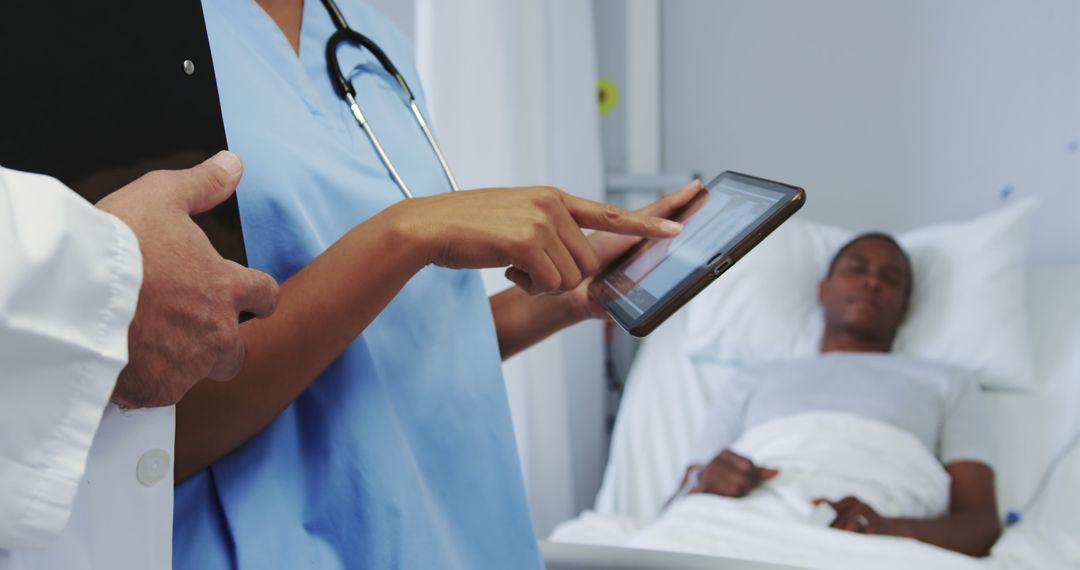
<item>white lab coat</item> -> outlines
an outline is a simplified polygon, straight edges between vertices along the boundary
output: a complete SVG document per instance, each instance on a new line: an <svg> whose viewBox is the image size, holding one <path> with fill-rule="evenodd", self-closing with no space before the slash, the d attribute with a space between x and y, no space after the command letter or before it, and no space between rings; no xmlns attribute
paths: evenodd
<svg viewBox="0 0 1080 570"><path fill-rule="evenodd" d="M0 569L158 569L171 567L171 548L173 408L123 412L108 403L116 379L127 359L127 330L134 313L142 274L141 257L134 233L115 217L101 212L54 179L0 168Z"/></svg>

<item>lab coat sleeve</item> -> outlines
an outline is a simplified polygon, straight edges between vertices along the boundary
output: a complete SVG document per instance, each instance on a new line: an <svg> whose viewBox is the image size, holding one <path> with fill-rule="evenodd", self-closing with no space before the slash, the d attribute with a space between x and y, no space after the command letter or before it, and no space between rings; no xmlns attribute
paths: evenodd
<svg viewBox="0 0 1080 570"><path fill-rule="evenodd" d="M75 496L85 471L88 453L121 368L127 363L127 331L134 314L142 278L142 261L137 240L131 230L117 218L97 209L53 178L0 168L0 550L44 546L61 533L69 518Z"/></svg>

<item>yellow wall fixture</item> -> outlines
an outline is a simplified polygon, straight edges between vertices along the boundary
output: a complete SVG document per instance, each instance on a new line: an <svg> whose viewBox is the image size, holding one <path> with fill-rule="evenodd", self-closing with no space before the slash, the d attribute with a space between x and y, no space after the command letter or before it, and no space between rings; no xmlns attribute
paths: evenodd
<svg viewBox="0 0 1080 570"><path fill-rule="evenodd" d="M615 109L619 101L619 94L618 89L614 82L605 78L600 78L597 83L598 104L600 112L604 114L608 113Z"/></svg>

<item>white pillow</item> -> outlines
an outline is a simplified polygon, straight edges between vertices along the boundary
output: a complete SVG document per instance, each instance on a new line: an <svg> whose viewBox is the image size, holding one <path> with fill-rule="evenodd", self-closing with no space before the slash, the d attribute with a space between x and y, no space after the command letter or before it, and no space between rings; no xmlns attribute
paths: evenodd
<svg viewBox="0 0 1080 570"><path fill-rule="evenodd" d="M1034 384L1026 302L1026 275L1029 244L1029 217L1037 201L1028 199L969 221L931 226L896 236L913 260L915 288L911 306L894 348L897 352L952 365L978 375L984 385L1002 388L1032 388ZM692 358L744 364L817 353L824 322L817 298L818 286L835 252L855 234L844 229L798 219L790 220L693 301L686 315L686 350Z"/></svg>

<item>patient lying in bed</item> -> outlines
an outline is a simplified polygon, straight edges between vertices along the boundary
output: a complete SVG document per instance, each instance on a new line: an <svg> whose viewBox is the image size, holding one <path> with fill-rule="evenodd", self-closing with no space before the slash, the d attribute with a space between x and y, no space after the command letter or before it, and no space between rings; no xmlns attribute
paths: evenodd
<svg viewBox="0 0 1080 570"><path fill-rule="evenodd" d="M943 465L949 479L946 512L939 513L930 500L918 517L879 512L888 508L841 486L816 499L833 507L832 528L869 534L889 534L916 539L974 556L986 554L1000 532L995 501L988 409L978 386L943 367L889 353L897 330L903 321L913 284L912 268L904 250L885 234L866 234L841 247L819 289L826 320L820 356L750 368L734 384L734 393L724 396L711 412L698 448L702 463L689 466L683 492L715 494L720 497L741 498L783 472L774 465L758 464L731 448L742 436L761 426L818 412L837 412L882 424L906 434Z"/></svg>
<svg viewBox="0 0 1080 570"><path fill-rule="evenodd" d="M914 517L887 516L854 492L819 498L836 510L832 528L870 534L889 534L909 537L974 556L986 554L1000 533L990 460L992 456L987 405L977 385L942 367L889 353L904 316L912 287L912 269L901 247L883 234L866 234L841 248L819 289L826 320L820 356L750 368L734 383L734 393L726 395L711 411L698 450L703 463L689 466L683 491L717 494L721 497L742 498L763 483L781 473L771 465L759 465L731 448L744 434L770 422L814 412L837 412L886 424L909 435L943 464L950 478L946 512Z"/></svg>
<svg viewBox="0 0 1080 570"><path fill-rule="evenodd" d="M679 491L655 519L652 514L588 511L553 530L550 540L692 553L834 570L999 570L1077 568L1080 552L1071 541L1049 539L1039 528L1015 525L1000 542L991 461L991 430L987 400L973 382L943 367L891 353L892 342L908 308L913 282L910 265L902 249L886 235L859 237L837 252L818 291L826 320L819 356L740 369L732 380L732 366L694 368L700 375L716 369L715 406L706 419L694 461ZM627 501L653 501L652 479L637 482L647 489L639 498L635 486L619 490ZM973 558L986 552L993 545L991 557ZM716 567L736 567L720 561Z"/></svg>
<svg viewBox="0 0 1080 570"><path fill-rule="evenodd" d="M700 463L689 467L679 497L693 492L762 503L757 511L783 517L789 514L774 512L777 503L796 507L807 493L836 512L797 515L856 533L908 537L973 556L985 555L1000 534L990 462L993 453L988 405L976 384L946 368L889 353L909 303L913 281L911 265L901 246L884 234L866 234L846 244L835 257L818 291L826 320L819 356L748 368L711 411L697 449ZM927 465L918 473L904 475L913 486L907 498L898 498L896 488L881 492L866 488L866 477L886 480L898 471L870 476L876 465L890 461ZM764 483L781 480L788 470L793 476L781 501L775 500L780 484L755 495ZM796 449L780 449L782 439L795 429L803 432ZM808 481L829 470L840 471L828 480ZM879 446L860 459L863 444ZM949 479L935 478L942 466ZM843 423L824 428L822 422Z"/></svg>

